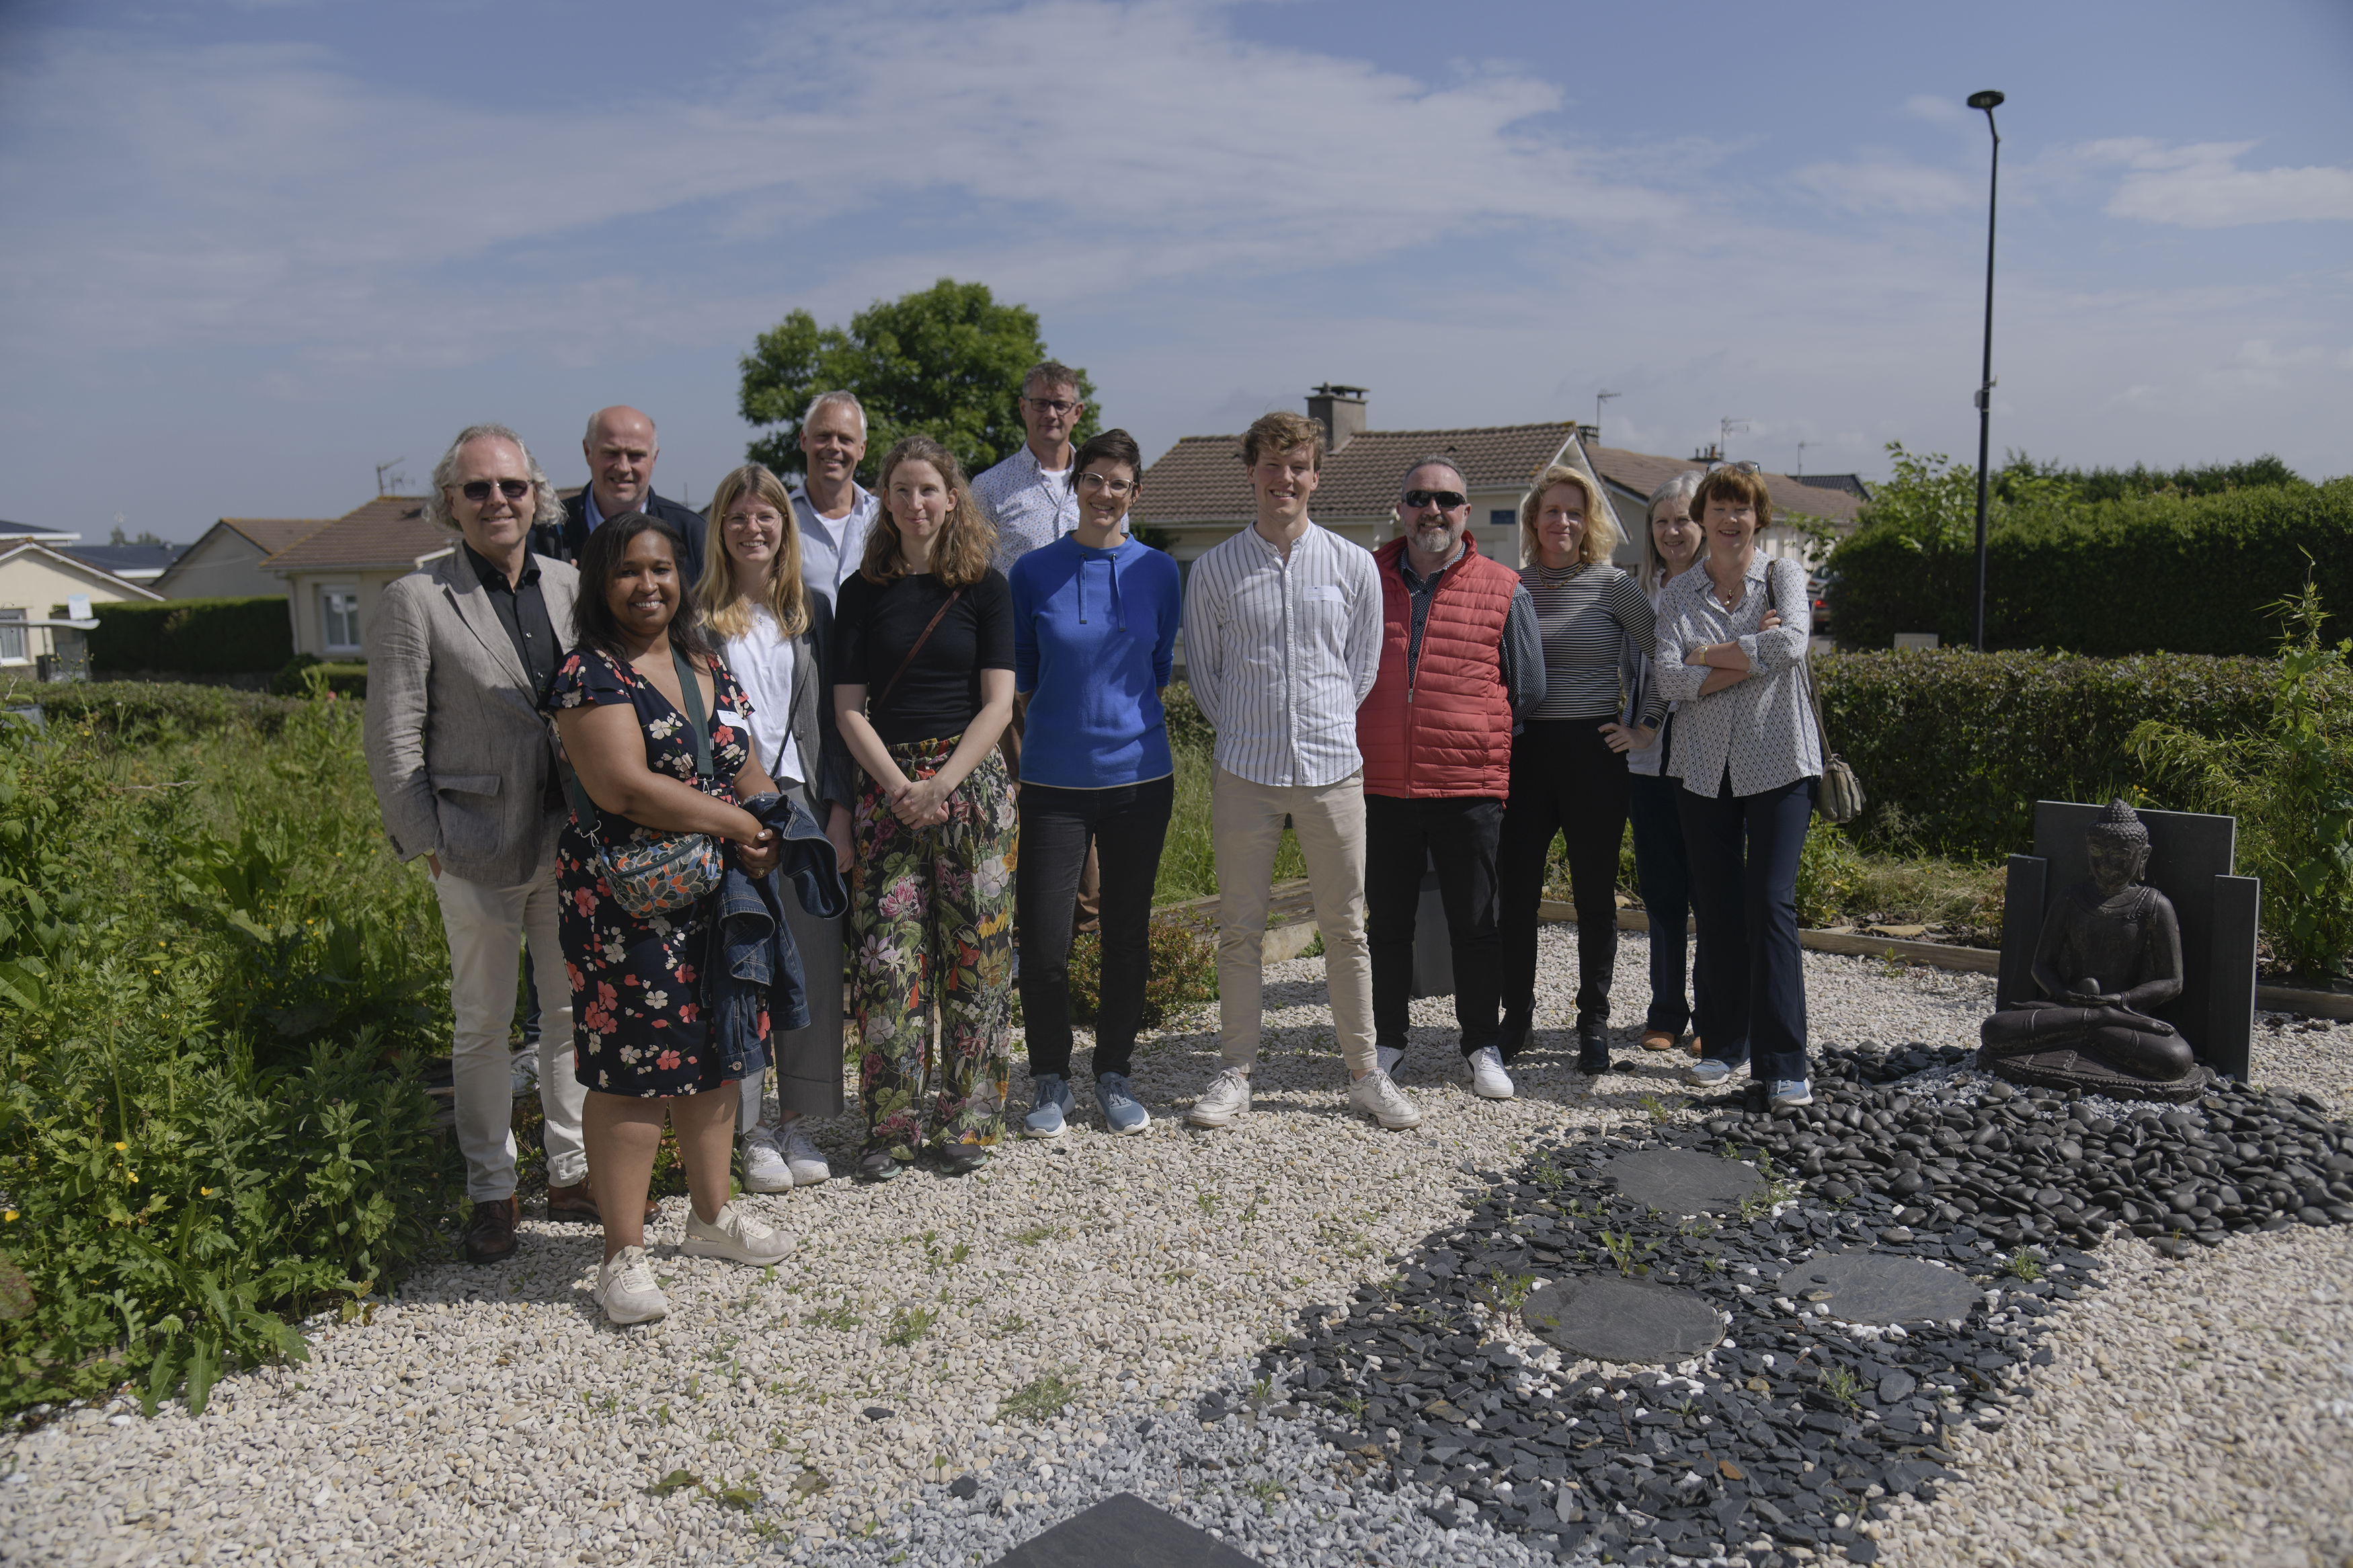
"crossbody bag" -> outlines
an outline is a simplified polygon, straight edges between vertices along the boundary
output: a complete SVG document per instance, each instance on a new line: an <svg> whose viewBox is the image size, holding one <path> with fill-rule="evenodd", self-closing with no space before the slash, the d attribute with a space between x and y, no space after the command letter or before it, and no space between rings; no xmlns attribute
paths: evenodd
<svg viewBox="0 0 2353 1568"><path fill-rule="evenodd" d="M1863 790L1854 772L1830 747L1820 695L1811 679L1808 653L1801 649L1797 663L1815 726L1823 770L1817 792L1815 806L1817 813L1832 825L1844 825L1859 814L1866 801ZM1772 570L1768 563L1767 576L1768 608L1778 610L1774 600Z"/></svg>
<svg viewBox="0 0 2353 1568"><path fill-rule="evenodd" d="M698 833L671 834L659 839L615 847L599 843L595 858L602 878L616 901L631 915L642 918L691 907L718 887L725 870L721 844L712 835ZM673 643L670 651L682 689L685 715L694 734L697 776L709 780L714 772L706 718L697 679L691 664ZM560 766L564 788L575 812L593 838L597 837L603 819L567 761Z"/></svg>

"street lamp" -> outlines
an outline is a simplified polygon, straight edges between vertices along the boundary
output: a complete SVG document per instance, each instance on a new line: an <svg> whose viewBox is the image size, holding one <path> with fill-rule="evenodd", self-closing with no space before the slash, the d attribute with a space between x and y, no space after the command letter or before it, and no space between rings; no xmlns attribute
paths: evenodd
<svg viewBox="0 0 2353 1568"><path fill-rule="evenodd" d="M1980 418L1976 518L1976 582L1974 604L1974 647L1982 653L1986 645L1988 521L1990 394L1995 383L1991 364L1996 214L2000 139L1993 114L1993 110L2006 100L2003 92L1989 89L1971 94L1966 100L1969 108L1986 112L1992 146L1989 183L1987 268L1982 374L1976 399Z"/></svg>

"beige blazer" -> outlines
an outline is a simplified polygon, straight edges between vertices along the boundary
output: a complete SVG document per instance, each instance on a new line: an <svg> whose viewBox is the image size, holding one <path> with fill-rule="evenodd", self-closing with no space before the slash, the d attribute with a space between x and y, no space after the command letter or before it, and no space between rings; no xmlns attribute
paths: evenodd
<svg viewBox="0 0 2353 1568"><path fill-rule="evenodd" d="M402 861L430 852L438 855L443 871L491 887L519 887L534 881L551 862L565 813L546 804L554 748L528 674L463 549L453 552L386 585L365 634L369 678L364 725L366 756L385 830ZM534 554L545 605L563 650L572 646L578 574L574 565Z"/></svg>

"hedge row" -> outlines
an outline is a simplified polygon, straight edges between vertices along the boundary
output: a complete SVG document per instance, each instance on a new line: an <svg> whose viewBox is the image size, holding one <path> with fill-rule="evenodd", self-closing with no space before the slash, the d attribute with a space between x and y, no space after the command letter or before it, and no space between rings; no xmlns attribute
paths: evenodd
<svg viewBox="0 0 2353 1568"><path fill-rule="evenodd" d="M127 741L145 741L160 736L191 738L247 725L265 735L276 735L301 704L299 700L206 685L142 681L38 683L0 680L0 709L37 705L48 724L77 724Z"/></svg>
<svg viewBox="0 0 2353 1568"><path fill-rule="evenodd" d="M2157 651L2261 658L2275 652L2281 629L2263 607L2301 589L2309 571L2330 606L2353 606L2353 478L2316 486L2287 485L2193 497L2162 495L2011 513L1991 529L1988 554L1988 646L2114 656ZM1922 543L1896 530L1866 527L1839 545L1829 560L1831 627L1842 648L1887 648L1896 632L1936 632L1947 645L1968 646L1973 636L1974 541L1963 535Z"/></svg>
<svg viewBox="0 0 2353 1568"><path fill-rule="evenodd" d="M294 656L288 602L284 595L104 604L91 606L99 625L89 637L90 666L100 672L151 670L206 674L236 674L276 671Z"/></svg>

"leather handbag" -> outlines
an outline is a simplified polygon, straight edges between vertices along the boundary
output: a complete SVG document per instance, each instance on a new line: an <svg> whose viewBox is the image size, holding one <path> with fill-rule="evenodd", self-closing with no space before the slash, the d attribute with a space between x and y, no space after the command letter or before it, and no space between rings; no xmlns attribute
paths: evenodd
<svg viewBox="0 0 2353 1568"><path fill-rule="evenodd" d="M596 853L596 864L611 897L629 914L641 918L689 908L718 888L725 868L722 846L712 835L685 832L616 847L600 844ZM707 779L714 774L708 728L695 670L674 644L670 649L685 701L685 715L694 734L698 775ZM593 837L597 833L602 818L567 762L561 768L564 787L576 816Z"/></svg>
<svg viewBox="0 0 2353 1568"><path fill-rule="evenodd" d="M1843 762L1831 748L1819 693L1811 679L1809 658L1802 650L1797 663L1814 722L1823 769L1816 792L1815 811L1826 821L1837 826L1852 820L1863 807L1866 798L1862 786L1851 766ZM1775 608L1770 565L1767 572L1768 608Z"/></svg>

